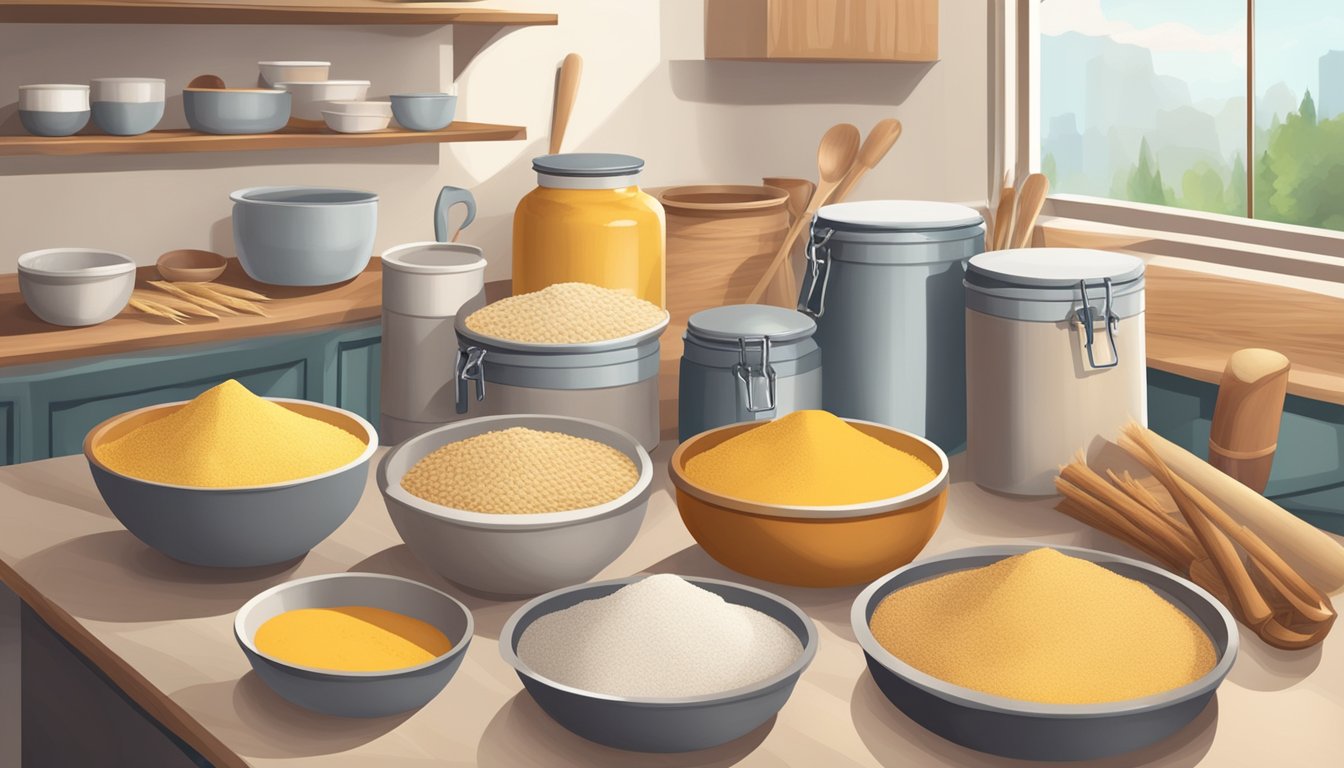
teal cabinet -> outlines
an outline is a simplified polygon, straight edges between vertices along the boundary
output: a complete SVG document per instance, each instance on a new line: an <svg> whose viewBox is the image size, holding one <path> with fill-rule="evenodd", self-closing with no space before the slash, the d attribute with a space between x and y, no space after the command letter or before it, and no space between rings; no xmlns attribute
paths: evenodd
<svg viewBox="0 0 1344 768"><path fill-rule="evenodd" d="M377 323L306 334L264 337L229 343L207 344L49 364L0 368L0 463L7 464L80 453L85 433L102 420L123 412L150 405L188 399L229 378L237 379L252 391L263 396L305 399L337 406L355 412L377 425L379 412L380 327Z"/></svg>

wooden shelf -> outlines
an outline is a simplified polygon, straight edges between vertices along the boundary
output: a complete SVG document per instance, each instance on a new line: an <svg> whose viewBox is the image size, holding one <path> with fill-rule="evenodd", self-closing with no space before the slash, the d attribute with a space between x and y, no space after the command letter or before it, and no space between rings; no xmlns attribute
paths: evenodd
<svg viewBox="0 0 1344 768"><path fill-rule="evenodd" d="M526 139L525 127L456 121L442 130L424 132L393 129L369 133L345 134L322 129L287 128L272 134L225 135L206 134L188 130L159 130L136 136L113 136L101 134L83 134L67 137L41 137L29 135L0 135L0 155L34 155L61 156L99 154L146 154L157 153L247 151L286 149L364 147L404 144L513 140Z"/></svg>
<svg viewBox="0 0 1344 768"><path fill-rule="evenodd" d="M0 23L201 24L330 24L353 25L406 24L442 25L468 24L517 26L556 25L556 14L508 11L457 3L430 3L389 0L280 0L268 3L261 0L245 2L198 0L191 2L172 0L0 0Z"/></svg>

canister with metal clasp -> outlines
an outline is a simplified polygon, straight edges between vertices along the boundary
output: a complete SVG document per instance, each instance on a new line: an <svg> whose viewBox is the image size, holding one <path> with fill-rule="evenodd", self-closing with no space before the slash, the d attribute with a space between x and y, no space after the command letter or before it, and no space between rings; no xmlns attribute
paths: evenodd
<svg viewBox="0 0 1344 768"><path fill-rule="evenodd" d="M660 439L658 381L659 359L659 336L669 323L667 318L654 327L626 337L599 342L568 344L524 343L488 337L468 329L466 319L484 303L483 298L474 301L457 314L455 328L459 345L456 371L457 409L475 415L536 414L568 416L604 422L630 434L651 452Z"/></svg>
<svg viewBox="0 0 1344 768"><path fill-rule="evenodd" d="M984 250L983 218L970 207L950 203L900 200L877 200L822 206L812 225L799 308L815 318L818 328L815 338L823 353L823 397L825 409L842 417L877 422L926 436L949 454L960 450L965 440L964 293L962 282L967 258Z"/></svg>
<svg viewBox="0 0 1344 768"><path fill-rule="evenodd" d="M970 473L976 484L995 491L1025 495L1053 495L1058 468L1102 438L1113 440L1130 418L1146 425L1146 363L1144 306L1144 263L1135 256L1085 249L1033 248L990 252L971 258L966 275L966 356L968 403L968 454Z"/></svg>
<svg viewBox="0 0 1344 768"><path fill-rule="evenodd" d="M822 408L822 355L812 336L817 328L813 320L800 312L777 307L751 304L717 307L698 312L689 317L679 377L678 429L680 441L710 429L739 422L771 419L798 410Z"/></svg>

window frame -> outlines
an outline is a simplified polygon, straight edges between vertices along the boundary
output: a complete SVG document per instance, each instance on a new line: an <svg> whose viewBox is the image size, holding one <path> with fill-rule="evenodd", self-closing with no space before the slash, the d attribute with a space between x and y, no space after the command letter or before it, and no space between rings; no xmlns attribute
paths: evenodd
<svg viewBox="0 0 1344 768"><path fill-rule="evenodd" d="M1344 232L1178 208L1081 195L1051 193L1042 209L1044 229L1069 220L1142 231L1185 244L1181 255L1212 263L1228 263L1219 254L1231 248L1238 251L1238 264L1265 271L1300 275L1306 269L1316 277L1344 283ZM1028 173L1040 171L1039 59L1039 0L1012 0L998 23L1001 45L996 61L999 76L993 100L997 101L999 121L995 131L1002 151L995 152L996 167L991 170L989 198L992 210L997 201L1001 179L1020 180ZM1254 24L1253 0L1248 0L1248 25ZM1248 72L1248 88L1253 86L1253 72ZM1339 264L1322 263L1323 256Z"/></svg>

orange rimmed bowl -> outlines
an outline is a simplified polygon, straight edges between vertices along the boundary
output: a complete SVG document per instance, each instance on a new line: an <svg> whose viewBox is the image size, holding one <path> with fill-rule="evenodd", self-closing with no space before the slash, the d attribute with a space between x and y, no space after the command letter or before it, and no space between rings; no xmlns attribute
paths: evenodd
<svg viewBox="0 0 1344 768"><path fill-rule="evenodd" d="M934 535L946 508L949 479L947 457L934 443L911 433L872 422L846 420L851 426L927 463L937 473L932 481L900 496L858 504L838 506L789 506L768 504L720 495L697 486L683 474L689 459L765 422L736 423L699 434L678 446L669 463L669 474L676 491L677 506L685 525L700 546L718 562L745 575L776 583L808 587L836 587L866 583L912 561Z"/></svg>

